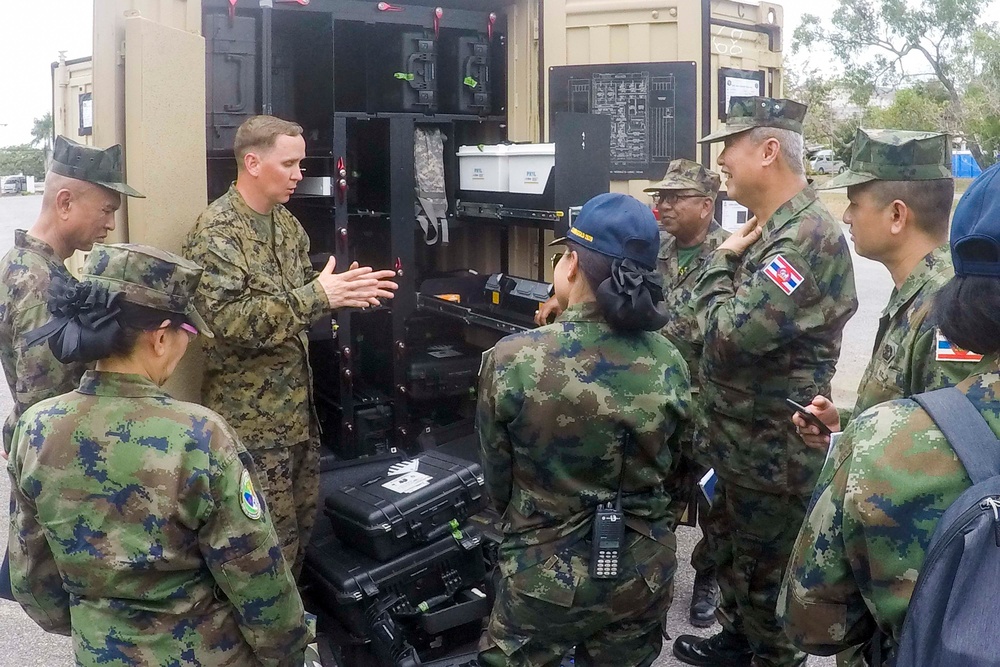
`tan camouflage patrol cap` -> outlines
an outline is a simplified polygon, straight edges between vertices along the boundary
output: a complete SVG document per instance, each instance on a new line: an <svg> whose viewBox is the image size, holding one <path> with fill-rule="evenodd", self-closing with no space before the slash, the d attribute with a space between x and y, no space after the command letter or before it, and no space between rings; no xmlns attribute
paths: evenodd
<svg viewBox="0 0 1000 667"><path fill-rule="evenodd" d="M192 303L204 269L196 264L175 254L146 245L124 244L95 244L89 254L83 269L83 280L103 285L111 291L123 292L125 301L155 309L182 315L202 334L210 338L215 337Z"/></svg>
<svg viewBox="0 0 1000 667"><path fill-rule="evenodd" d="M816 189L824 190L861 184L875 180L907 181L951 179L951 144L948 134L886 129L858 129L854 141L850 165L846 171Z"/></svg>
<svg viewBox="0 0 1000 667"><path fill-rule="evenodd" d="M55 141L50 170L54 173L71 178L97 184L127 196L142 198L146 197L125 183L122 165L122 146L117 144L104 150L79 144L59 134Z"/></svg>
<svg viewBox="0 0 1000 667"><path fill-rule="evenodd" d="M697 143L712 143L722 141L731 136L759 127L772 127L789 130L801 134L803 121L808 106L791 100L757 96L759 97L731 97L725 128L701 138Z"/></svg>
<svg viewBox="0 0 1000 667"><path fill-rule="evenodd" d="M704 167L698 163L687 159L675 159L670 162L663 179L655 185L644 189L643 192L653 194L663 191L674 190L692 190L709 197L715 197L718 193L721 182L719 174Z"/></svg>

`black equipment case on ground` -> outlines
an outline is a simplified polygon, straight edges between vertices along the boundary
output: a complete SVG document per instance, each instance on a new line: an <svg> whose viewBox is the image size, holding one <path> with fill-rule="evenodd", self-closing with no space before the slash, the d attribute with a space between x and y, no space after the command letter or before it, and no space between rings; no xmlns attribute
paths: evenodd
<svg viewBox="0 0 1000 667"><path fill-rule="evenodd" d="M485 480L478 464L437 452L427 452L407 461L394 464L386 463L378 470L366 466L357 470L366 473L347 480L327 495L324 502L327 514L338 537L353 548L381 561L385 561L414 548L449 535L457 524L486 507Z"/></svg>
<svg viewBox="0 0 1000 667"><path fill-rule="evenodd" d="M446 536L387 562L379 562L344 546L335 537L325 516L317 525L318 534L308 547L305 562L306 579L310 584L310 597L340 621L346 629L357 636L365 636L371 633L373 623L386 613L397 620L411 620L427 634L436 634L483 617L489 613L490 605L485 587L485 566L481 547L482 535L475 527L465 526Z"/></svg>

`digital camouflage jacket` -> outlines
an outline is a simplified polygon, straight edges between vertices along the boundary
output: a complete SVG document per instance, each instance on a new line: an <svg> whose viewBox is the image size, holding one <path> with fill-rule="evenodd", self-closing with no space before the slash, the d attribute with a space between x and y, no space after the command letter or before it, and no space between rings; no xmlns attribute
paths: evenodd
<svg viewBox="0 0 1000 667"><path fill-rule="evenodd" d="M664 309L672 316L660 332L671 341L681 354L688 366L692 387L692 411L698 410L699 372L699 363L704 343L704 339L698 323L695 300L692 293L693 288L704 267L716 249L730 234L713 220L697 257L682 275L679 270L678 257L675 236L661 230L658 268L664 279ZM693 456L691 440L694 436L696 421L692 413L686 433L682 438L682 453L689 457Z"/></svg>
<svg viewBox="0 0 1000 667"><path fill-rule="evenodd" d="M868 641L878 625L892 646L898 645L906 612L935 529L945 511L972 483L963 465L927 413L909 398L878 405L857 417L845 430L817 486L813 504L796 540L777 609L789 637L802 651L818 654L831 654ZM1000 433L1000 375L995 372L968 378L956 386L971 400L995 433Z"/></svg>
<svg viewBox="0 0 1000 667"><path fill-rule="evenodd" d="M704 418L695 445L704 452L696 455L714 466L718 475L729 483L776 494L810 495L823 461L823 452L807 447L795 432L785 398L808 404L816 394L828 395L840 351L843 327L858 308L852 262L844 234L810 187L805 188L776 210L763 225L761 238L740 257L730 251L716 251L692 290L705 341L701 362L701 401Z"/></svg>
<svg viewBox="0 0 1000 667"><path fill-rule="evenodd" d="M24 345L24 335L48 322L52 318L47 306L49 286L55 281L74 281L63 262L49 245L19 229L15 233L15 245L0 262L0 358L13 401L13 408L3 427L3 447L8 450L16 422L26 408L41 400L74 390L87 367L82 363L62 364L54 357L47 344L39 344L29 348Z"/></svg>
<svg viewBox="0 0 1000 667"><path fill-rule="evenodd" d="M204 374L202 402L223 416L237 431L245 444L251 450L290 446L305 442L318 434L312 398L312 378L308 358L307 331L312 323L330 311L329 303L309 260L309 238L295 217L280 204L273 209L273 232L263 228L234 186L202 214L185 242L184 255L204 268L196 305L216 337L205 342L206 366Z"/></svg>
<svg viewBox="0 0 1000 667"><path fill-rule="evenodd" d="M658 333L616 334L597 311L596 304L577 304L567 309L554 324L506 337L485 354L480 380L477 425L488 492L502 519L501 570L507 576L541 562L590 533L595 506L615 499L620 471L625 465L623 507L629 527L670 547L675 546L668 513L670 499L664 485L678 454L678 428L689 415L690 390L686 365L674 346ZM624 432L636 439L623 461Z"/></svg>
<svg viewBox="0 0 1000 667"><path fill-rule="evenodd" d="M949 245L945 244L928 254L906 279L900 289L894 290L880 320L872 357L859 386L858 397L853 413L857 415L880 403L954 385L971 375L983 373L996 367L996 355L985 358L978 363L965 361L937 360L937 327L932 315L934 297L954 275Z"/></svg>
<svg viewBox="0 0 1000 667"><path fill-rule="evenodd" d="M217 414L201 406L174 400L142 376L88 371L76 391L38 403L25 412L15 432L8 468L12 483L10 566L13 592L30 617L47 631L72 635L77 666L176 664L179 659L206 667L271 664L300 653L311 638L295 582L278 545L270 517L255 487L256 479L249 456L236 435Z"/></svg>

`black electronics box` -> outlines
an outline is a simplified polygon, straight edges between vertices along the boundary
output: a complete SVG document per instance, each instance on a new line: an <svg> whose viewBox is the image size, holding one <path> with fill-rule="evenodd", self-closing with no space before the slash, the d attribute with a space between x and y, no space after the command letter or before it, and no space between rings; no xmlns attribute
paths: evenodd
<svg viewBox="0 0 1000 667"><path fill-rule="evenodd" d="M492 112L492 108L490 72L491 68L491 44L486 34L464 34L453 36L450 30L441 41L439 63L439 87L442 99L442 112L487 115Z"/></svg>
<svg viewBox="0 0 1000 667"><path fill-rule="evenodd" d="M532 320L535 312L552 294L552 284L498 273L488 277L485 287L485 293L488 308L493 312L502 315L515 315Z"/></svg>
<svg viewBox="0 0 1000 667"><path fill-rule="evenodd" d="M365 636L370 633L370 619L386 611L395 619L409 620L431 635L481 618L489 613L490 607L485 587L485 566L481 546L482 536L475 527L463 526L455 532L459 537L450 534L386 562L380 562L345 546L351 539L337 540L328 518L322 516L306 553L304 575L310 586L311 599L335 617L354 635Z"/></svg>
<svg viewBox="0 0 1000 667"><path fill-rule="evenodd" d="M335 489L324 499L325 510L338 536L360 552L381 561L386 561L420 545L427 544L448 535L469 516L486 507L485 480L478 464L437 452L426 452L406 461L369 470Z"/></svg>
<svg viewBox="0 0 1000 667"><path fill-rule="evenodd" d="M483 351L461 342L431 344L427 348L411 352L407 373L409 395L412 400L428 400L446 397L469 395L475 390Z"/></svg>
<svg viewBox="0 0 1000 667"><path fill-rule="evenodd" d="M387 24L374 24L367 26L366 39L371 40L367 46L372 58L361 64L367 72L366 88L368 112L408 112L435 113L438 108L438 79L437 75L438 45L432 31L413 30L414 26Z"/></svg>

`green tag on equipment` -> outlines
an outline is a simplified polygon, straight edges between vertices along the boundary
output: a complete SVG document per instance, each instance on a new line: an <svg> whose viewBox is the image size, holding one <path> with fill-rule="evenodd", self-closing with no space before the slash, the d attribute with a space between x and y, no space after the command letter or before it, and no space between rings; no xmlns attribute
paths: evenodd
<svg viewBox="0 0 1000 667"><path fill-rule="evenodd" d="M407 81L413 81L415 76L411 73L397 72L393 74L396 79Z"/></svg>
<svg viewBox="0 0 1000 667"><path fill-rule="evenodd" d="M463 84L471 88L477 88L478 84L477 80L470 76L466 76L463 81Z"/></svg>

